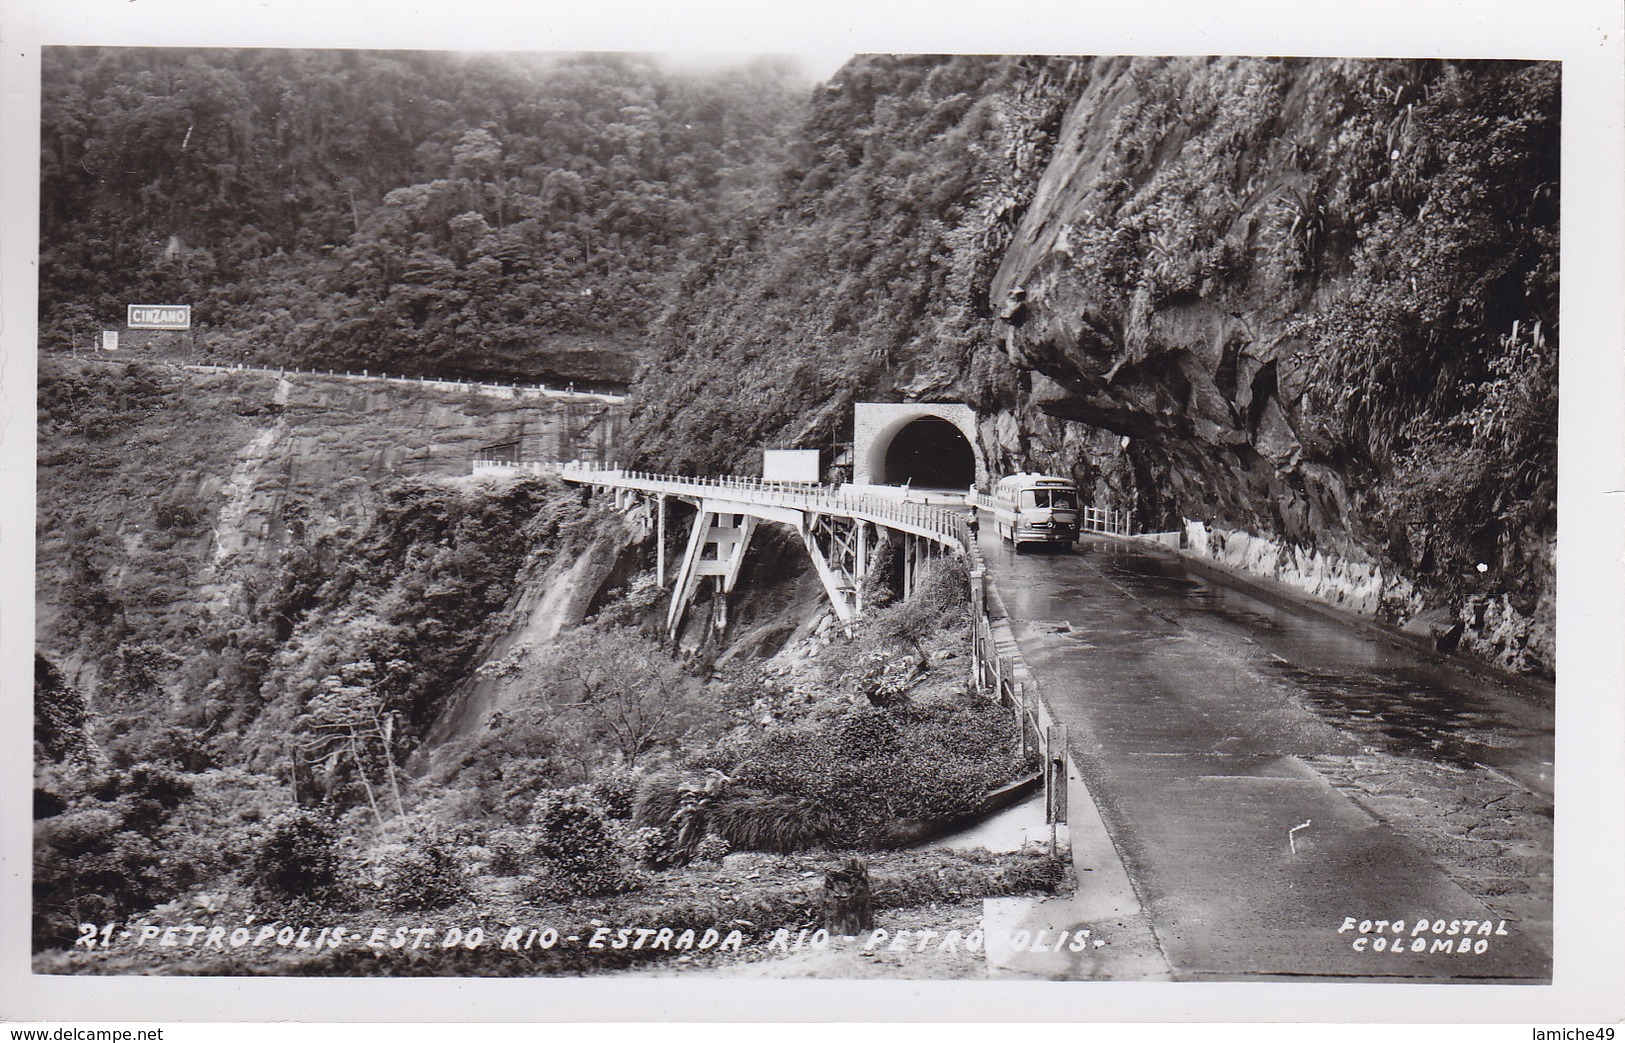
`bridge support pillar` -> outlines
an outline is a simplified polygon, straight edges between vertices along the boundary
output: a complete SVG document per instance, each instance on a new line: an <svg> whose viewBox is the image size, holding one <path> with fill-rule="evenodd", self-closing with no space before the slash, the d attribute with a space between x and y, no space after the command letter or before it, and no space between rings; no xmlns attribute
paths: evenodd
<svg viewBox="0 0 1625 1043"><path fill-rule="evenodd" d="M752 516L719 511L703 503L696 515L687 550L679 570L667 616L667 633L673 640L678 635L684 614L704 576L717 576L717 596L722 600L735 587L757 519ZM719 628L726 625L725 599L720 614L714 617Z"/></svg>
<svg viewBox="0 0 1625 1043"><path fill-rule="evenodd" d="M871 550L870 543L870 523L860 521L855 525L853 603L855 615L861 615L864 609L863 596L863 586L868 574Z"/></svg>
<svg viewBox="0 0 1625 1043"><path fill-rule="evenodd" d="M844 624L851 623L862 610L861 587L868 570L871 556L870 540L871 522L806 511L800 529L802 538L838 619Z"/></svg>
<svg viewBox="0 0 1625 1043"><path fill-rule="evenodd" d="M657 494L656 501L656 545L657 586L663 589L666 584L666 517L667 511L666 494Z"/></svg>

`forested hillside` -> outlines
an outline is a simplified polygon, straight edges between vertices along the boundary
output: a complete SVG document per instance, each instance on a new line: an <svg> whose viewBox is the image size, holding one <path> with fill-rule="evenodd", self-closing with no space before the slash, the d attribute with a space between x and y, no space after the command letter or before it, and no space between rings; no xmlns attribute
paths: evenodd
<svg viewBox="0 0 1625 1043"><path fill-rule="evenodd" d="M983 449L996 466L1066 471L1155 530L1193 519L1375 562L1448 598L1490 598L1520 647L1551 624L1557 335L1557 66L1501 62L859 56L816 91L770 61L707 75L673 72L644 57L51 49L44 62L41 318L47 349L116 322L128 300L194 302L198 336L155 335L144 349L238 360L494 377L624 382L646 360L633 446L647 464L688 471L742 470L761 444L826 446L846 440L854 399L916 397L970 402L984 418ZM1493 653L1522 667L1550 659L1549 640L1529 658L1509 646Z"/></svg>
<svg viewBox="0 0 1625 1043"><path fill-rule="evenodd" d="M760 444L823 446L849 436L853 401L909 395L938 400L964 399L987 413L1013 402L1019 374L997 350L1000 333L987 294L1011 225L1035 187L1082 64L1076 59L967 56L933 57L859 56L818 95L806 129L790 156L777 217L761 234L690 269L653 330L658 355L646 380L639 450L660 467L704 471L748 467L747 455Z"/></svg>
<svg viewBox="0 0 1625 1043"><path fill-rule="evenodd" d="M404 383L381 391L346 381L49 358L42 364L35 754L34 942L41 971L65 973L545 974L611 970L639 960L686 957L700 933L816 921L817 877L838 850L891 850L915 839L920 822L955 821L1030 767L1009 712L964 686L969 637L964 569L929 570L913 598L895 603L886 577L877 577L870 616L850 638L818 614L823 592L797 599L786 553L757 558L766 611L738 599L733 628L761 624L751 647L725 666L709 612L697 611L682 650L663 642L664 597L651 576L653 549L637 521L553 479L470 477L466 462L483 433L541 405ZM653 910L691 940L673 950L602 954L571 946L532 954L313 948L101 952L73 944L78 924L186 916L188 923L233 930L248 920L314 927L342 915L375 924L481 928L490 940L543 921L588 936L603 916L641 924ZM1052 892L1064 881L1060 863L1040 854L912 852L875 855L875 908L975 928L982 896Z"/></svg>
<svg viewBox="0 0 1625 1043"><path fill-rule="evenodd" d="M467 57L411 52L47 48L42 60L41 344L56 349L122 322L127 302L192 303L196 340L174 337L168 350L234 361L521 379L552 377L550 355L587 351L625 380L634 368L646 321L658 310L673 276L745 230L763 209L810 88L792 64L768 60L711 73L669 71L650 58L625 55Z"/></svg>

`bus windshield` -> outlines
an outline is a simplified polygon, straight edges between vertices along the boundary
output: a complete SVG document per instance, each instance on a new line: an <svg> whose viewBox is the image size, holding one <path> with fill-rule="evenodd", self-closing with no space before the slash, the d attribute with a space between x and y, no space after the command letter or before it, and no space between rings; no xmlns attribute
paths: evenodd
<svg viewBox="0 0 1625 1043"><path fill-rule="evenodd" d="M1075 510L1076 504L1074 493L1069 489L1046 488L1021 490L1019 505L1021 509L1047 508L1061 510Z"/></svg>

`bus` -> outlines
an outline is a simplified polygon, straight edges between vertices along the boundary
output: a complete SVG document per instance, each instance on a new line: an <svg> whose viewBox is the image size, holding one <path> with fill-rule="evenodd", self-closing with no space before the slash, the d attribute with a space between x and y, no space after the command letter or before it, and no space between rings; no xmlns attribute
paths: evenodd
<svg viewBox="0 0 1625 1043"><path fill-rule="evenodd" d="M1069 548L1076 539L1078 531L1078 491L1073 481L1057 477L1023 472L1005 477L998 482L991 498L991 509L996 530L1001 537L1010 541L1018 551L1024 543L1058 544Z"/></svg>

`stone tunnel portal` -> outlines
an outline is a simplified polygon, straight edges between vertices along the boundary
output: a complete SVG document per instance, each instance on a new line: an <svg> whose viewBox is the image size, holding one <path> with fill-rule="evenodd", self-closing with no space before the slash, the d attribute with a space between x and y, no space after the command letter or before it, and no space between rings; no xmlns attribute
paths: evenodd
<svg viewBox="0 0 1625 1043"><path fill-rule="evenodd" d="M892 485L908 485L918 488L964 490L975 484L977 476L975 456L969 443L954 423L935 417L926 417L911 422L898 431L886 449L880 483Z"/></svg>
<svg viewBox="0 0 1625 1043"><path fill-rule="evenodd" d="M977 439L977 426L974 412L963 403L859 403L854 407L854 482L858 485L887 485L963 492L974 484L985 488L989 479Z"/></svg>

